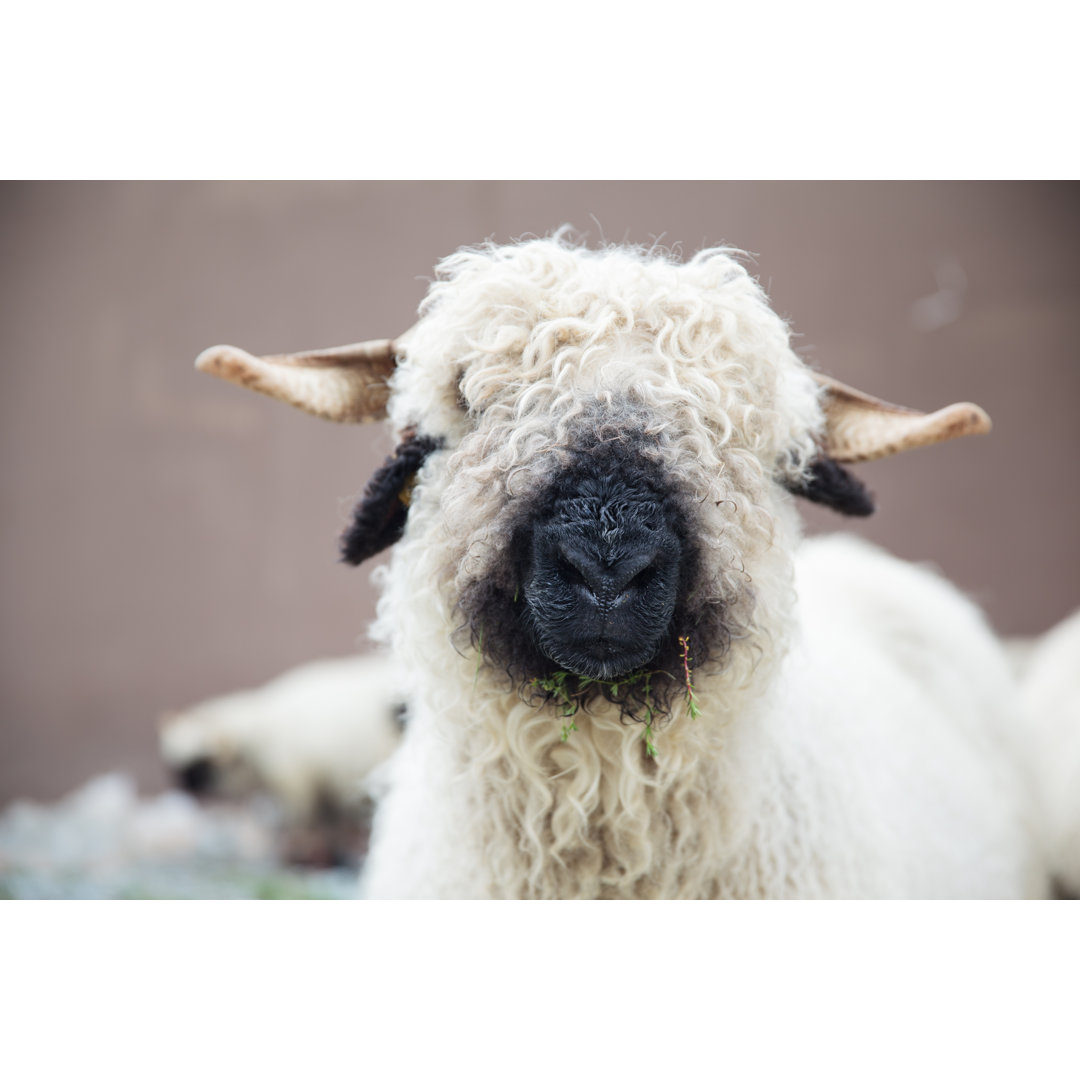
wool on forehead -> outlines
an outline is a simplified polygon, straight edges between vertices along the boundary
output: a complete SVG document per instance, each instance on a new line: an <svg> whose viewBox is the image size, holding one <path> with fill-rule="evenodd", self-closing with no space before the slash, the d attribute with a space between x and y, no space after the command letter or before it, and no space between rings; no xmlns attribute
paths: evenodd
<svg viewBox="0 0 1080 1080"><path fill-rule="evenodd" d="M769 471L777 465L798 473L814 455L814 439L823 426L818 393L807 369L790 349L788 328L730 248L707 249L684 264L658 251L622 247L588 251L559 235L508 246L487 245L461 251L443 260L421 309L422 319L409 344L409 357L394 376L390 416L399 427L417 423L452 446L481 423L517 444L521 460L537 450L537 418L542 416L546 435L560 441L597 399L635 399L654 408L656 424L696 428L713 455L727 446L751 451Z"/></svg>

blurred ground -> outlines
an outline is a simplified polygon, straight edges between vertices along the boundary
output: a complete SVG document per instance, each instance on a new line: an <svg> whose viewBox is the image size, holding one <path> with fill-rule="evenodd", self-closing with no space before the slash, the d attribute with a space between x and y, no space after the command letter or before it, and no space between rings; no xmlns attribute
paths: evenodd
<svg viewBox="0 0 1080 1080"><path fill-rule="evenodd" d="M18 800L0 814L0 899L346 899L355 896L357 869L307 870L282 866L277 856L277 818L272 804L256 801L243 805L204 806L182 792L172 791L141 798L131 777L120 772L97 776L54 805Z"/></svg>

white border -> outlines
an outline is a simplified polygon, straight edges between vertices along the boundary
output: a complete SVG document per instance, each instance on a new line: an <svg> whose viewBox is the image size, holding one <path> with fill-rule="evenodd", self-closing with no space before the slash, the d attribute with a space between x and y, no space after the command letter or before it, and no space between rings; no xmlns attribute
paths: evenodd
<svg viewBox="0 0 1080 1080"><path fill-rule="evenodd" d="M4 906L4 1061L13 1076L65 1077L100 1070L111 1077L420 1077L454 1075L505 1077L691 1076L978 1077L1058 1075L1075 1052L1073 916L1065 905L1009 903L644 903L422 904L185 902L37 903Z"/></svg>
<svg viewBox="0 0 1080 1080"><path fill-rule="evenodd" d="M0 175L10 178L497 178L568 179L944 178L1071 178L1077 176L1072 41L1062 6L1039 0L1015 10L922 0L891 6L839 3L702 4L686 0L622 7L557 0L523 7L478 0L436 5L343 4L318 0L294 6L199 0L176 8L105 0L92 5L63 2L18 7L5 18L6 51L0 74L6 116Z"/></svg>

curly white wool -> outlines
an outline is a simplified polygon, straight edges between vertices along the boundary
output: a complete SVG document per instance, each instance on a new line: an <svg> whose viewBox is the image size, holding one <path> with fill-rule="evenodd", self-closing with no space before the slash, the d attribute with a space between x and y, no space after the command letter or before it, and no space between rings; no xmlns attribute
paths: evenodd
<svg viewBox="0 0 1080 1080"><path fill-rule="evenodd" d="M444 440L421 471L404 536L384 571L376 634L415 675L410 728L394 766L393 788L377 819L365 887L371 897L646 897L1016 896L1041 894L1045 882L1029 836L1027 792L1006 746L1014 694L1000 650L974 608L939 579L853 541L829 540L803 545L793 501L778 482L807 468L824 423L809 369L790 350L788 330L730 250L709 250L682 265L649 251L583 251L558 238L462 251L443 262L392 384L391 420ZM681 702L656 736L658 761L643 753L642 729L605 704L593 706L564 744L557 710L528 704L473 648L455 648L456 600L470 582L504 574L513 506L542 487L572 433L601 415L617 424L623 414L648 417L658 456L696 501L708 596L723 603L738 633L722 663L693 673L702 715L692 719Z"/></svg>

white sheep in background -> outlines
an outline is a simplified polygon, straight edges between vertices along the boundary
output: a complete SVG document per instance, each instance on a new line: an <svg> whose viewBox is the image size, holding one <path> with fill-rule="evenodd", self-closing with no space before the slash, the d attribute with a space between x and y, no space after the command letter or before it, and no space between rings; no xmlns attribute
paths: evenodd
<svg viewBox="0 0 1080 1080"><path fill-rule="evenodd" d="M940 578L851 539L803 541L792 492L858 515L873 509L867 490L841 465L989 428L982 410L962 404L929 416L887 405L811 372L791 350L788 329L729 250L709 249L682 265L652 251L579 249L560 237L462 251L442 262L415 329L400 339L259 359L226 345L205 351L197 366L334 420L390 418L401 445L369 486L342 550L353 563L400 538L382 583L377 632L410 672L410 723L376 827L365 882L371 897L1016 897L1045 895L1047 877L1031 837L1031 797L1011 748L1015 693L1006 659L977 610Z"/></svg>
<svg viewBox="0 0 1080 1080"><path fill-rule="evenodd" d="M1051 869L1063 890L1073 896L1080 896L1080 614L1079 610L1033 644L1029 653L1021 683L1023 706L1039 769L1041 798Z"/></svg>
<svg viewBox="0 0 1080 1080"><path fill-rule="evenodd" d="M354 825L363 820L367 805L377 793L373 786L378 770L400 742L404 701L401 675L385 655L375 654L312 662L285 673L261 687L211 699L164 719L160 732L161 757L180 785L194 794L241 800L262 792L277 799L283 811L287 855L301 861L333 861L343 855Z"/></svg>

